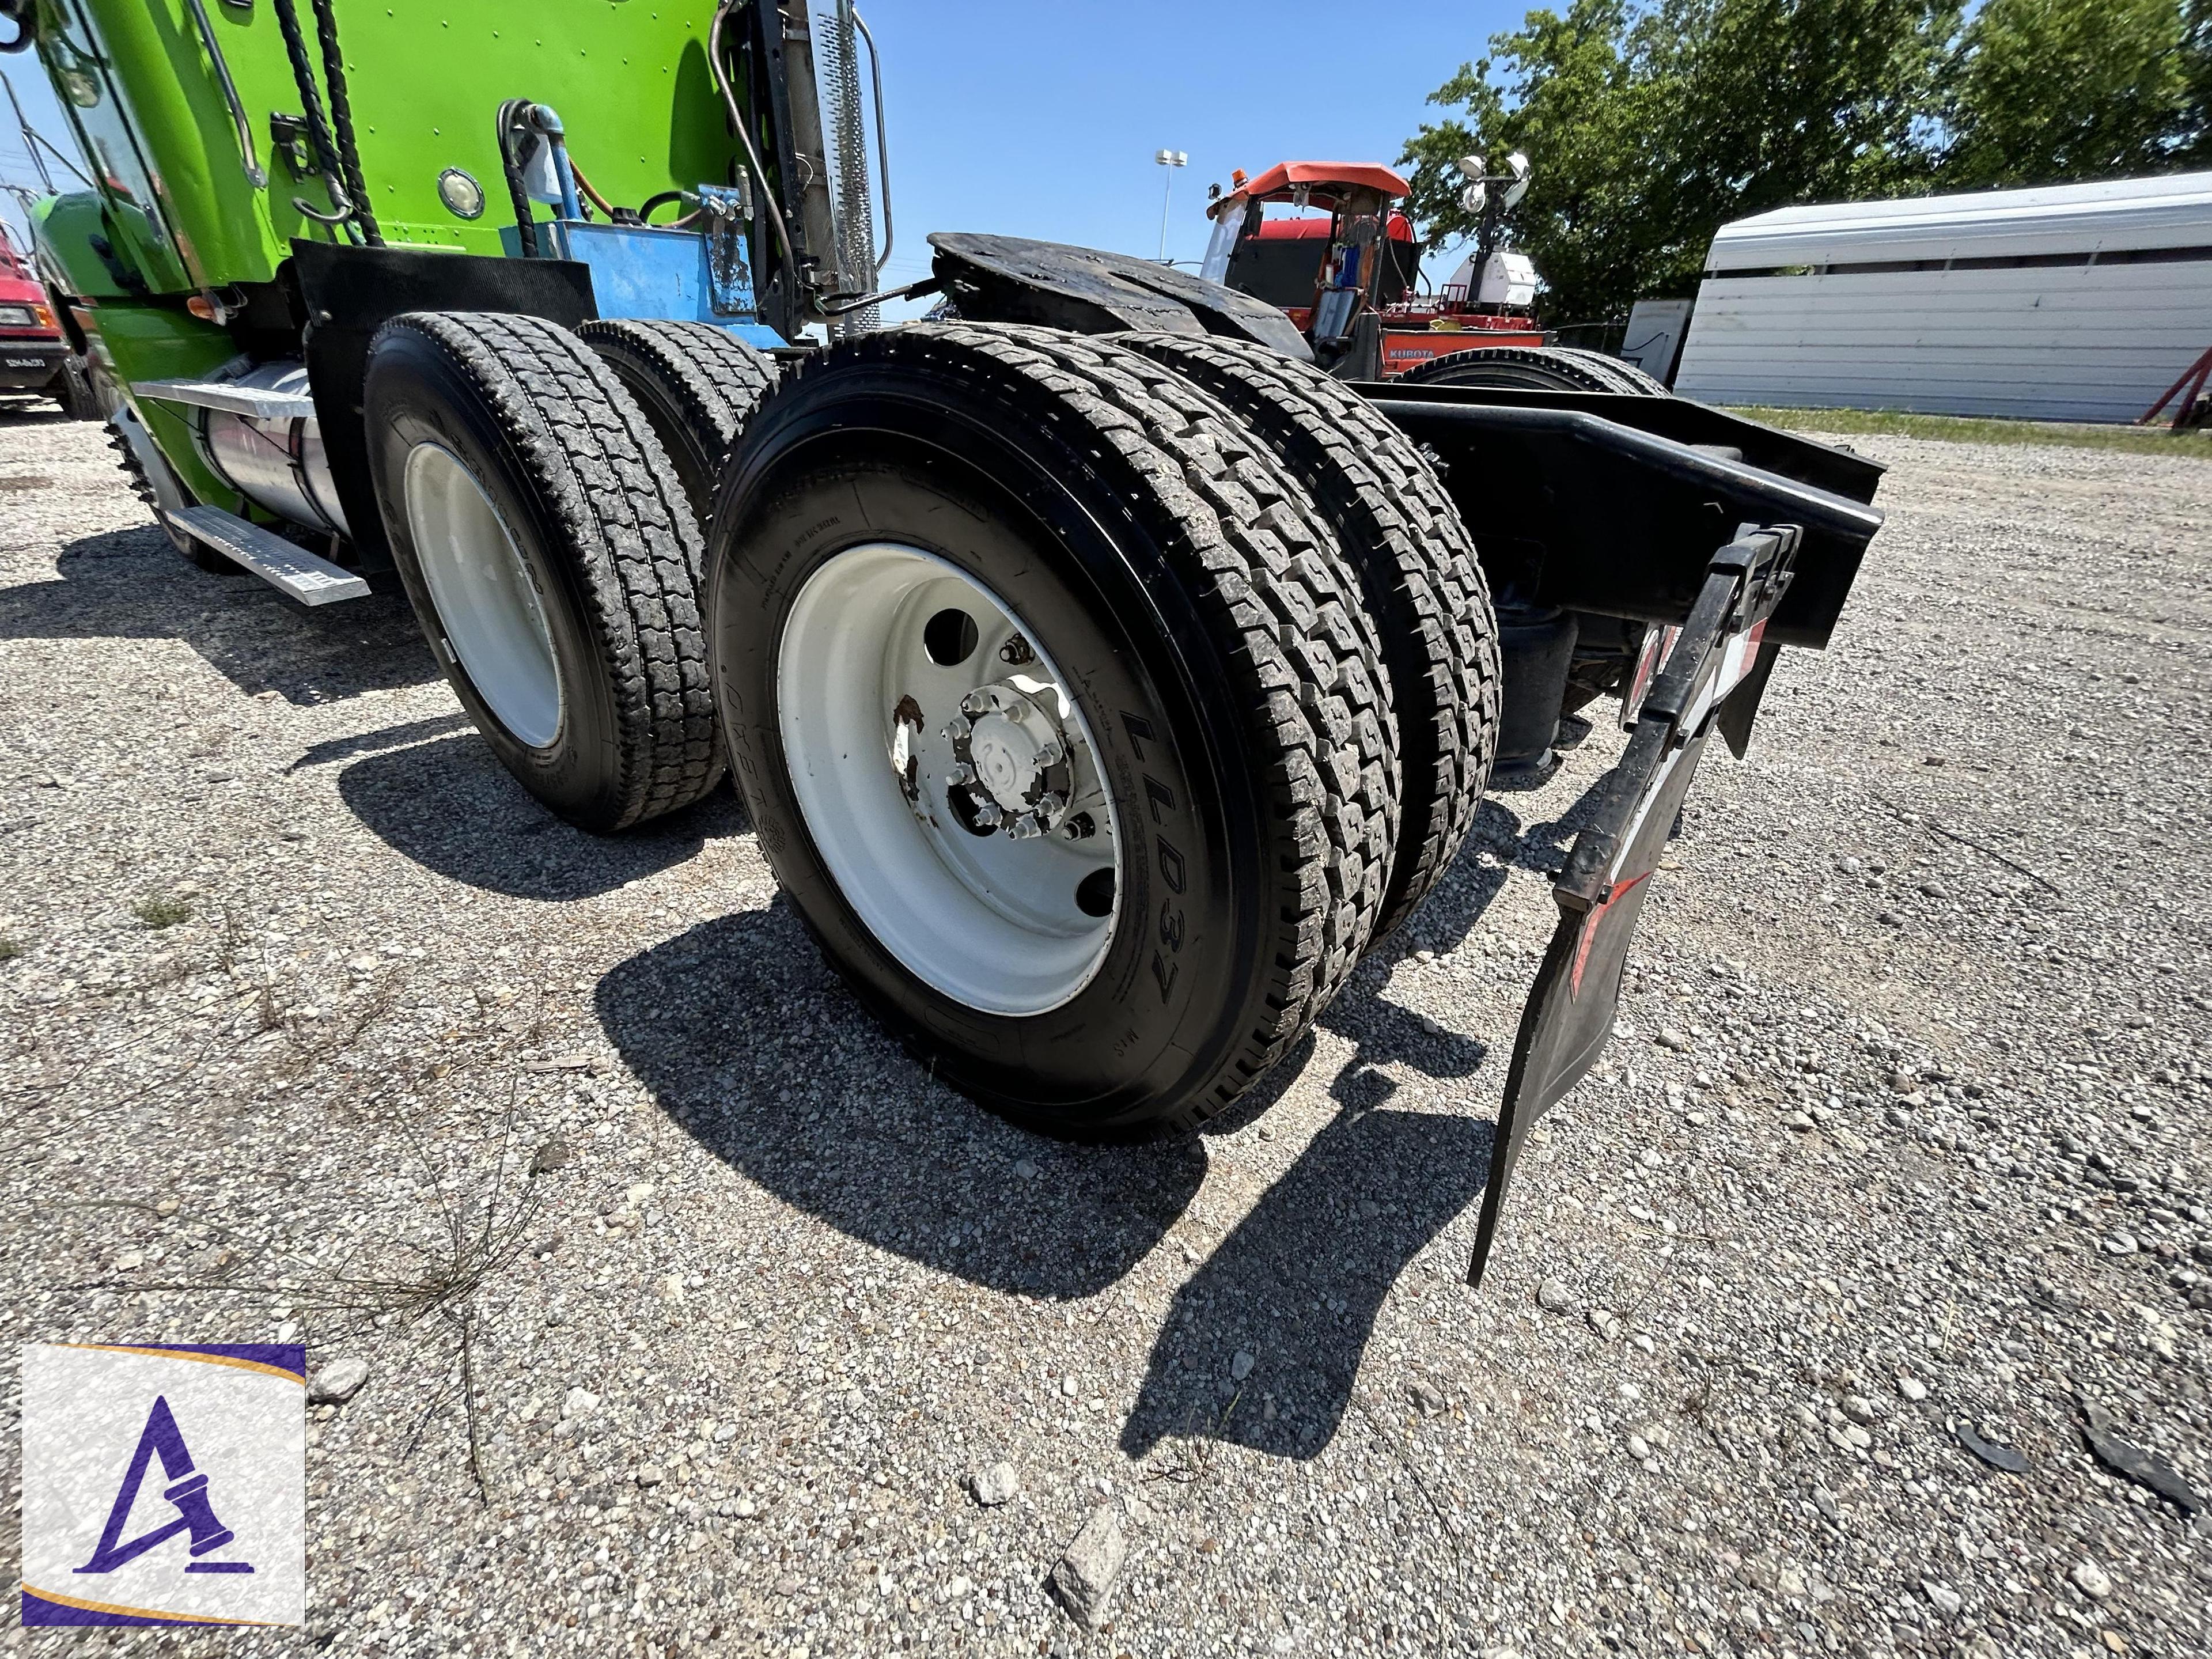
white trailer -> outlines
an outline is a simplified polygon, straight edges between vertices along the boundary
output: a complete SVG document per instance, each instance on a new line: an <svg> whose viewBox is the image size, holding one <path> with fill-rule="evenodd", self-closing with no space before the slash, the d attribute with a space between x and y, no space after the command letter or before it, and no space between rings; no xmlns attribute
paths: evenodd
<svg viewBox="0 0 2212 1659"><path fill-rule="evenodd" d="M2091 422L2134 421L2212 343L2212 172L2095 184L1783 209L1723 226L1713 242L1674 389L1707 403L1890 410Z"/></svg>

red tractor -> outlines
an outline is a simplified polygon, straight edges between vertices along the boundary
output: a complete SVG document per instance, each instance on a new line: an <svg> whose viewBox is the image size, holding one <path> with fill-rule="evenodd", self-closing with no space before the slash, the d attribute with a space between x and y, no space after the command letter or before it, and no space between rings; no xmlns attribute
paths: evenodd
<svg viewBox="0 0 2212 1659"><path fill-rule="evenodd" d="M1516 152L1503 174L1490 176L1480 155L1459 163L1468 180L1461 199L1482 219L1476 247L1441 288L1428 295L1418 291L1422 246L1401 207L1411 185L1392 168L1371 162L1285 161L1251 178L1237 169L1225 193L1217 185L1206 211L1215 224L1201 275L1283 309L1312 347L1316 362L1340 378L1361 381L1406 377L1421 382L1645 394L1660 388L1632 367L1596 353L1550 346L1533 317L1537 272L1526 255L1501 245L1502 219L1528 188L1530 164Z"/></svg>

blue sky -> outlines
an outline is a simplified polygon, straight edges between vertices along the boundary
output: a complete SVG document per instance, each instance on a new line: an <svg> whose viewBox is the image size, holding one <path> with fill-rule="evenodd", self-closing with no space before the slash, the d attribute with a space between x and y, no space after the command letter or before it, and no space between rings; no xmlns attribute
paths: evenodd
<svg viewBox="0 0 2212 1659"><path fill-rule="evenodd" d="M1021 234L1149 256L1158 252L1164 171L1152 158L1162 146L1186 151L1189 166L1176 172L1167 246L1170 258L1197 259L1208 231L1202 212L1206 184L1293 158L1392 161L1429 110L1423 100L1498 30L1516 25L1524 8L1489 0L1409 18L1384 10L1304 0L1016 3L996 0L871 0L862 9L884 51L895 206L902 226ZM910 241L894 256L901 266L918 252Z"/></svg>
<svg viewBox="0 0 2212 1659"><path fill-rule="evenodd" d="M33 55L0 57L0 74L15 90L33 125L73 157L76 151L41 68ZM40 180L4 95L0 95L0 180L40 189ZM13 197L0 192L0 213L12 229L21 230L26 222L20 203ZM48 156L47 166L59 181L70 182L64 171Z"/></svg>
<svg viewBox="0 0 2212 1659"><path fill-rule="evenodd" d="M1151 256L1159 249L1164 172L1152 159L1162 146L1186 151L1189 166L1175 173L1168 239L1170 257L1195 260L1205 248L1204 189L1237 166L1255 172L1285 158L1392 161L1429 110L1422 100L1496 31L1516 25L1525 5L1490 0L1418 15L1301 0L1222 0L1177 4L1164 0L864 0L862 10L883 49L898 246L890 278L909 282L926 271L925 231L963 228L1036 236ZM40 127L62 140L62 121L33 60L0 58ZM33 179L11 122L0 121L0 177L28 183Z"/></svg>

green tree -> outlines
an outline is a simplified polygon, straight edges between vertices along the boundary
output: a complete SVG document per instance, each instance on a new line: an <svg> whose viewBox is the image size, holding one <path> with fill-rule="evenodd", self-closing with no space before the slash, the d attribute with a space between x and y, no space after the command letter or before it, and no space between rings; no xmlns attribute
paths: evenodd
<svg viewBox="0 0 2212 1659"><path fill-rule="evenodd" d="M1515 216L1514 240L1534 258L1547 283L1543 306L1551 321L1573 321L1605 314L1613 295L1635 289L1666 228L1637 209L1656 172L1656 117L1666 101L1637 61L1632 24L1622 0L1573 0L1565 17L1548 10L1530 11L1519 32L1492 38L1492 58L1462 66L1428 101L1455 112L1439 124L1424 124L1401 158L1413 166L1412 213L1430 240L1474 234L1476 221L1458 201L1465 180L1455 164L1462 155L1485 152L1494 162L1516 148L1529 153L1535 168L1531 192Z"/></svg>
<svg viewBox="0 0 2212 1659"><path fill-rule="evenodd" d="M1966 31L1946 78L1945 119L1953 137L1943 161L1942 182L1948 186L2027 185L2154 173L2201 146L2208 9L2197 0L2186 19L2179 0L1989 0Z"/></svg>
<svg viewBox="0 0 2212 1659"><path fill-rule="evenodd" d="M1474 228L1457 200L1456 155L1521 149L1533 158L1535 180L1515 221L1515 235L1544 276L1543 318L1553 324L1619 317L1637 297L1692 292L1714 230L1725 221L1791 203L1893 194L1924 185L1932 171L1930 113L1958 12L1955 0L1664 0L1637 10L1620 0L1574 0L1567 12L1531 11L1518 32L1492 38L1489 58L1463 68L1430 99L1455 114L1419 129L1401 158L1414 166L1414 214L1432 238Z"/></svg>
<svg viewBox="0 0 2212 1659"><path fill-rule="evenodd" d="M2183 57L2188 88L2177 156L2185 162L2200 166L2212 162L2212 0L2185 0Z"/></svg>

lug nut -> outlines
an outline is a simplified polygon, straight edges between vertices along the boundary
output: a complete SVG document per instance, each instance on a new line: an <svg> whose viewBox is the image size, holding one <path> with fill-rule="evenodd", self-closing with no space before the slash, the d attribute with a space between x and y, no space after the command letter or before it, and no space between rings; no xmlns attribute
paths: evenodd
<svg viewBox="0 0 2212 1659"><path fill-rule="evenodd" d="M957 716L944 727L941 736L947 743L957 744L969 737L972 731L972 722L964 716Z"/></svg>
<svg viewBox="0 0 2212 1659"><path fill-rule="evenodd" d="M1096 823L1089 812L1078 812L1071 817L1060 828L1060 834L1067 840L1076 841L1090 837L1096 833Z"/></svg>
<svg viewBox="0 0 2212 1659"><path fill-rule="evenodd" d="M1041 767L1048 767L1059 763L1065 757L1065 751L1057 738L1048 738L1040 747L1036 757L1036 764Z"/></svg>
<svg viewBox="0 0 2212 1659"><path fill-rule="evenodd" d="M949 770L950 781L956 786L972 783L976 776L974 767L966 761L954 762Z"/></svg>
<svg viewBox="0 0 2212 1659"><path fill-rule="evenodd" d="M963 697L960 706L961 713L970 721L990 711L991 702L986 693L979 690L970 692Z"/></svg>
<svg viewBox="0 0 2212 1659"><path fill-rule="evenodd" d="M1017 634L1011 636L1000 649L999 655L1001 660L1010 665L1023 665L1035 660L1035 652L1022 635Z"/></svg>
<svg viewBox="0 0 2212 1659"><path fill-rule="evenodd" d="M1067 805L1066 799L1057 792L1046 792L1036 801L1035 810L1040 820L1048 823L1054 821L1065 811Z"/></svg>
<svg viewBox="0 0 2212 1659"><path fill-rule="evenodd" d="M1012 822L1006 830L1010 839L1022 840L1037 837L1043 833L1035 813L1024 813Z"/></svg>
<svg viewBox="0 0 2212 1659"><path fill-rule="evenodd" d="M1004 815L996 800L984 795L975 802L975 813L976 822L987 827L994 828L1000 824Z"/></svg>

